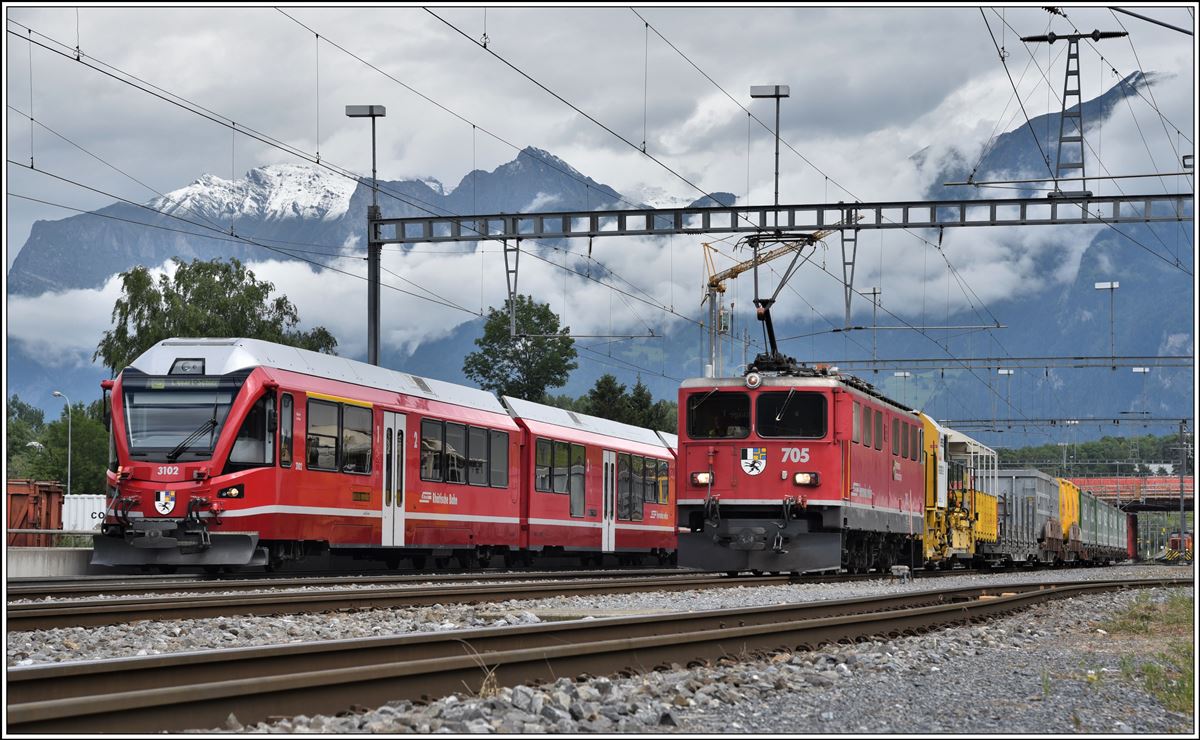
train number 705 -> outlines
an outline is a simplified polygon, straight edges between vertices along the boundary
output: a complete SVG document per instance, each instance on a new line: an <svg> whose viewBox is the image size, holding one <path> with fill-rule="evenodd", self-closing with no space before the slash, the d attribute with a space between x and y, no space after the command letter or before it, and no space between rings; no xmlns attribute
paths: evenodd
<svg viewBox="0 0 1200 740"><path fill-rule="evenodd" d="M782 450L782 462L786 463L791 462L805 463L809 461L809 448L802 448L784 447Z"/></svg>

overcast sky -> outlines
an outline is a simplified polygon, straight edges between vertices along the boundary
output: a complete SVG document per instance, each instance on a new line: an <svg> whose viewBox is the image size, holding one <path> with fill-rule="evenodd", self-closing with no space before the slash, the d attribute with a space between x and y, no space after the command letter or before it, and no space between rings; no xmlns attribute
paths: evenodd
<svg viewBox="0 0 1200 740"><path fill-rule="evenodd" d="M772 134L753 124L747 143L747 115L691 63L766 122L773 120L772 102L748 99L753 84L789 84L792 96L782 103L781 135L825 175L784 147L781 164L781 202L920 198L936 173L916 167L910 155L928 146L935 157L951 147L975 158L991 133L1015 129L1023 120L979 8L638 8L639 14L689 58L672 49L626 6L585 8L437 8L433 11L474 40L486 34L495 53L653 155L705 191L725 190L764 204L772 199ZM690 185L566 106L420 7L290 8L285 11L321 35L322 41L274 8L83 8L7 6L6 48L7 158L64 174L140 202L155 196L39 128L30 138L30 48L22 25L240 123L356 171L370 171L367 124L343 116L345 104L387 105L379 127L379 170L382 178L435 177L451 188L473 168L490 169L515 157L515 151L334 47L337 43L447 108L513 144L548 149L587 175L637 199L696 197ZM32 49L33 104L36 119L162 192L180 188L206 173L236 179L255 166L297 160L105 76L36 46ZM1034 7L984 11L1032 116L1059 111L1065 43L1035 45L1036 66L1016 35L1127 27L1133 39L1107 40L1081 49L1084 98L1094 97L1137 68L1162 74L1154 93L1162 113L1194 141L1194 37L1099 8L1066 6L1069 21ZM1032 256L1065 231L978 229L967 239L955 235L951 258L983 302L1072 276L1089 229L1053 275L1030 276ZM10 301L10 336L27 342L55 335L82 362L105 327L116 283L104 289L22 302ZM1192 152L1144 101L1135 98L1090 138L1110 173L1141 173L1179 170L1171 145ZM680 238L653 252L605 247L608 264L660 300L697 314L702 270L697 240ZM360 280L325 281L313 292L315 277L307 267L263 262L256 268L298 304L304 323L330 325L349 355L362 354L360 310L327 315L328 306L366 305ZM673 321L663 311L595 310L613 300L609 290L568 279L550 267L531 267L525 287L540 290L577 330ZM17 193L83 209L99 208L111 200L7 165L6 265L28 237L33 220L66 218L71 212L10 197ZM483 280L499 263L427 254L389 257L391 268L475 309L502 300L503 280ZM929 281L945 286L944 265L890 258L863 272L860 285L888 283L894 306L911 305ZM435 315L420 328L388 319L384 341L421 341L471 317L413 303L411 309ZM791 300L782 316L838 311L842 294L826 275L805 274L816 308ZM895 255L922 255L914 238L874 232L865 237L876 251L896 246ZM1186 7L1140 8L1139 12L1191 29L1194 22ZM1127 181L1126 190L1162 190L1156 180ZM97 327L78 319L94 313Z"/></svg>

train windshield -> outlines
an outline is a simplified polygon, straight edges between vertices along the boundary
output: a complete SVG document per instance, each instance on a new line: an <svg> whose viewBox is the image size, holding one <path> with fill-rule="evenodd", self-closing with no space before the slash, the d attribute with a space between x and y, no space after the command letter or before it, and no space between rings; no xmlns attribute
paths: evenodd
<svg viewBox="0 0 1200 740"><path fill-rule="evenodd" d="M822 393L794 391L764 392L757 397L756 432L763 437L804 438L818 439L825 436L827 426L826 399Z"/></svg>
<svg viewBox="0 0 1200 740"><path fill-rule="evenodd" d="M748 395L744 393L721 393L714 390L699 392L688 397L687 404L687 424L688 434L695 439L741 439L749 436L750 420L750 404Z"/></svg>
<svg viewBox="0 0 1200 740"><path fill-rule="evenodd" d="M127 376L123 381L123 403L130 454L135 459L189 461L210 459L233 402L246 376L230 378Z"/></svg>

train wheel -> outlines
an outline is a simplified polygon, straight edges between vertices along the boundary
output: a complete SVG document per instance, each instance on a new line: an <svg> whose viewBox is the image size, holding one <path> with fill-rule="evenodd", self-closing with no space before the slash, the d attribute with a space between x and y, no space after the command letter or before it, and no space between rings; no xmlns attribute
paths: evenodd
<svg viewBox="0 0 1200 740"><path fill-rule="evenodd" d="M416 555L411 558L413 570L424 570L426 564L426 560L425 556L421 555Z"/></svg>
<svg viewBox="0 0 1200 740"><path fill-rule="evenodd" d="M158 565L157 568L158 572L162 574L167 574L167 575L176 573L179 567L175 565Z"/></svg>
<svg viewBox="0 0 1200 740"><path fill-rule="evenodd" d="M436 570L445 570L449 567L450 557L445 557L435 556L433 560L433 565Z"/></svg>
<svg viewBox="0 0 1200 740"><path fill-rule="evenodd" d="M728 571L726 571L726 576L731 577L736 577L740 575L740 571L732 570Z"/></svg>

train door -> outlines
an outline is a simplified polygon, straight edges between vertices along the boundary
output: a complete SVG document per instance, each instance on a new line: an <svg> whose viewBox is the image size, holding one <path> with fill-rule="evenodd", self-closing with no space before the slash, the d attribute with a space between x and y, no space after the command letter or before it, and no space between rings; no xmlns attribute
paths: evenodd
<svg viewBox="0 0 1200 740"><path fill-rule="evenodd" d="M615 549L616 485L616 453L608 450L603 450L603 492L601 525L602 529L602 551L612 553Z"/></svg>
<svg viewBox="0 0 1200 740"><path fill-rule="evenodd" d="M384 411L382 497L382 545L401 546L405 544L404 459L405 452L406 418L403 414Z"/></svg>

